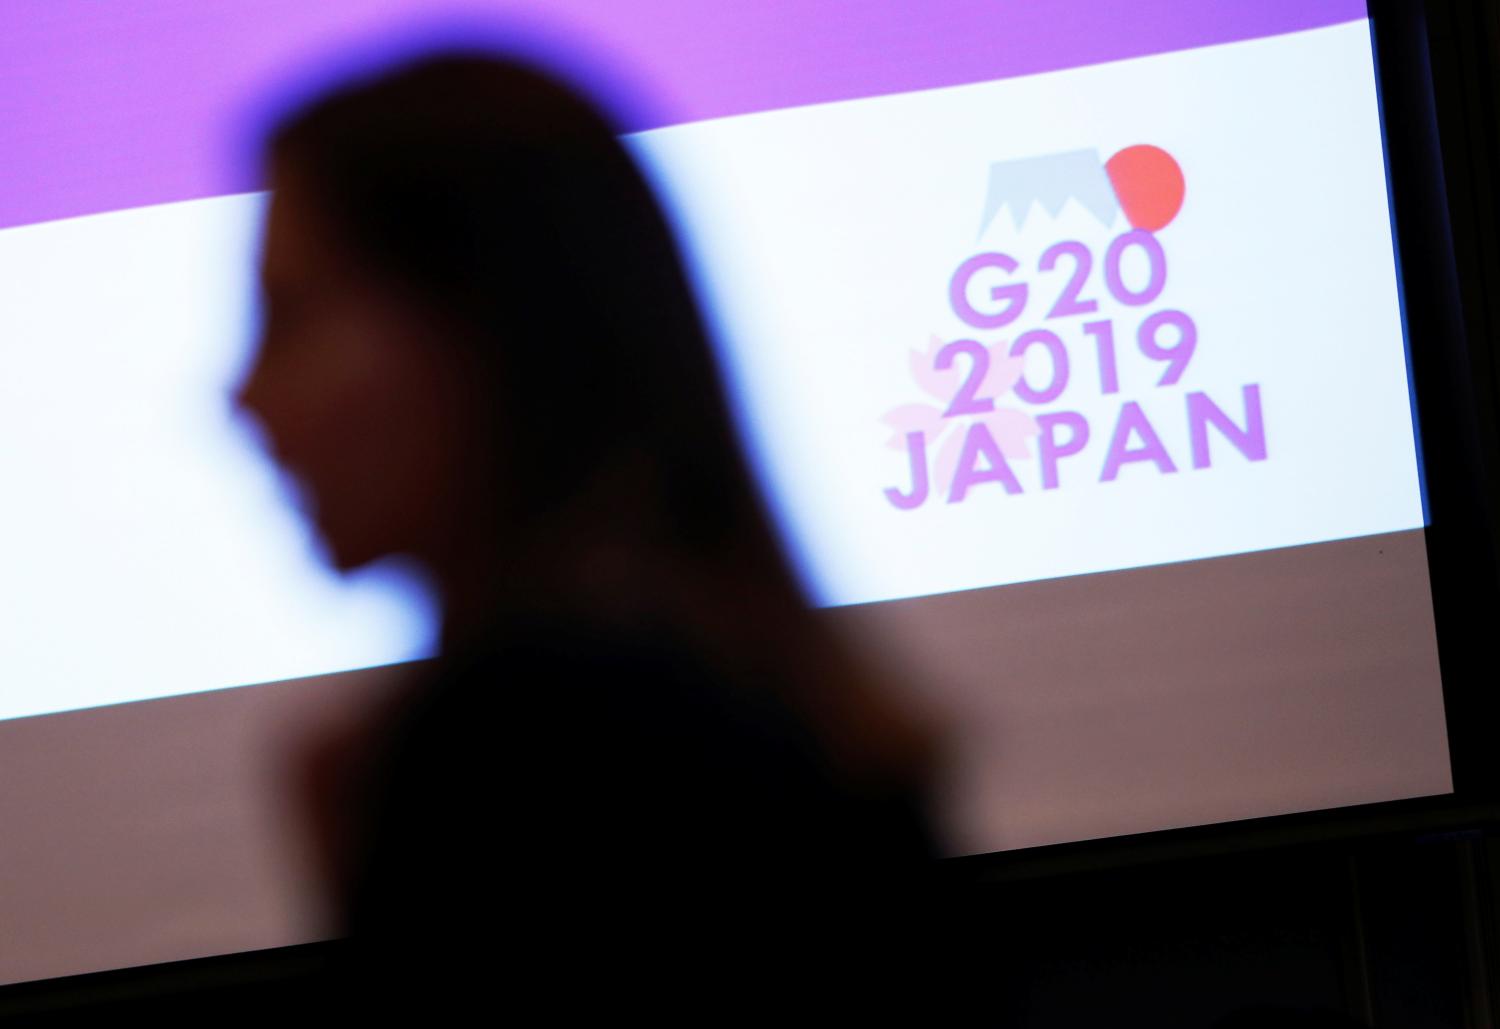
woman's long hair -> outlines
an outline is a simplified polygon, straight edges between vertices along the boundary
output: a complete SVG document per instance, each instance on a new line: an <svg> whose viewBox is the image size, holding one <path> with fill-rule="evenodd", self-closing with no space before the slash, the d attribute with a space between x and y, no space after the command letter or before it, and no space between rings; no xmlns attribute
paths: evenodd
<svg viewBox="0 0 1500 1029"><path fill-rule="evenodd" d="M924 735L861 671L822 623L806 610L738 446L710 345L671 233L647 183L606 119L575 92L531 67L492 56L460 53L433 57L337 91L277 128L268 145L273 166L290 167L342 244L376 273L455 327L439 344L474 347L487 375L495 440L475 473L494 478L500 532L546 562L589 533L614 532L636 555L642 596L657 596L658 612L720 666L782 688L820 732L835 757L850 771L910 775L925 757ZM543 573L524 587L542 590Z"/></svg>

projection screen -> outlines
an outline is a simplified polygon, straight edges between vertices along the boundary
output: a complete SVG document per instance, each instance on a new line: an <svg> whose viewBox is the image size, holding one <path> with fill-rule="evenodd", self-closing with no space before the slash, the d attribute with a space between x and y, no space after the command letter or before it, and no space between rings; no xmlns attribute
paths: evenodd
<svg viewBox="0 0 1500 1029"><path fill-rule="evenodd" d="M358 720L434 647L436 612L419 577L395 565L337 579L227 398L249 359L257 315L252 269L264 205L247 128L288 95L472 31L574 72L610 102L671 213L711 323L746 445L812 603L948 734L939 814L952 854L978 853L1442 793L1452 790L1425 549L1422 470L1402 317L1369 24L1363 0L989 3L803 0L724 6L668 0L494 4L442 22L419 0L56 3L13 13L0 49L0 356L0 477L0 626L0 897L7 924L0 982L306 942L329 932L288 771L307 737Z"/></svg>

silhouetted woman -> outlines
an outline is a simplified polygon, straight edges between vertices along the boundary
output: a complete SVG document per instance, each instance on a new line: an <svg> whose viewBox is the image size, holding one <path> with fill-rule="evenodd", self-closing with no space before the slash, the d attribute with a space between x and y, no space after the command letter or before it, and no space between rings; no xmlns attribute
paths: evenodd
<svg viewBox="0 0 1500 1029"><path fill-rule="evenodd" d="M509 1006L520 996L556 1005L555 1014L619 999L691 1008L704 993L739 1004L805 976L826 982L838 960L885 948L932 853L919 805L925 738L867 680L801 600L735 442L711 352L662 212L607 121L567 87L520 65L476 55L445 55L342 89L283 123L268 144L272 196L263 251L264 338L239 400L262 426L277 460L297 478L334 563L348 570L389 555L407 555L429 570L443 602L442 658L390 727L349 819L355 845L343 897L363 1001L433 1013L489 995Z"/></svg>

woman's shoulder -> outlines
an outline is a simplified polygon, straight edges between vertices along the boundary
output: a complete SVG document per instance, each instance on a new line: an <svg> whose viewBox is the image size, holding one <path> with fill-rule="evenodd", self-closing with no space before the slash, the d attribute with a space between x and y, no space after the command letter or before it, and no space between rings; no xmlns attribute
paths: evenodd
<svg viewBox="0 0 1500 1029"><path fill-rule="evenodd" d="M774 955L788 967L826 952L900 944L894 934L911 920L900 904L919 895L933 852L916 796L900 789L864 790L837 775L811 729L769 689L758 691L675 642L573 626L535 625L439 663L420 704L408 711L372 801L375 815L351 901L355 936L382 941L405 960L420 939L441 976L462 956L444 944L465 924L498 925L533 949L522 966L545 978L557 969L538 955L566 952L585 968L613 968L642 984L663 960L703 978L737 982Z"/></svg>
<svg viewBox="0 0 1500 1029"><path fill-rule="evenodd" d="M871 788L843 777L812 728L784 698L778 684L751 680L666 632L632 632L580 622L531 619L439 663L402 732L401 775L408 780L445 781L449 790L503 793L508 811L517 819L603 838L613 831L665 845L691 837L694 849L732 847L748 853L787 850L789 860L807 861L819 853L867 847L875 837L890 836L903 851L923 851L927 844L915 792L898 783Z"/></svg>
<svg viewBox="0 0 1500 1029"><path fill-rule="evenodd" d="M487 734L510 742L513 753L527 760L546 760L544 753L562 748L582 767L613 760L616 774L650 771L667 758L690 762L701 773L710 768L725 772L741 761L759 765L761 773L778 766L818 775L823 761L819 742L804 721L783 701L773 683L753 682L666 632L632 631L580 622L529 619L437 664L415 717L423 732L456 738Z"/></svg>

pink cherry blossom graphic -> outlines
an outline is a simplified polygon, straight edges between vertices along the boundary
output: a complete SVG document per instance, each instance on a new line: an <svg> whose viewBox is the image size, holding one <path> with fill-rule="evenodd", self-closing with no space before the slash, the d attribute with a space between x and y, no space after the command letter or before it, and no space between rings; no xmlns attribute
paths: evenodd
<svg viewBox="0 0 1500 1029"><path fill-rule="evenodd" d="M973 413L948 414L958 395L975 371L972 365L959 361L938 368L938 354L946 344L938 335L930 336L925 350L909 350L908 367L917 386L939 404L916 402L899 405L882 416L881 421L893 431L885 446L895 450L905 450L909 433L922 432L926 444L935 496L945 496L952 483L964 440L972 425L983 423L1006 459L1026 459L1032 456L1030 440L1040 432L1031 415L1022 409L996 406L993 402L1010 392L1023 373L1023 359L1009 356L1006 340L985 345L989 360L981 382L968 393L978 406L991 408Z"/></svg>

